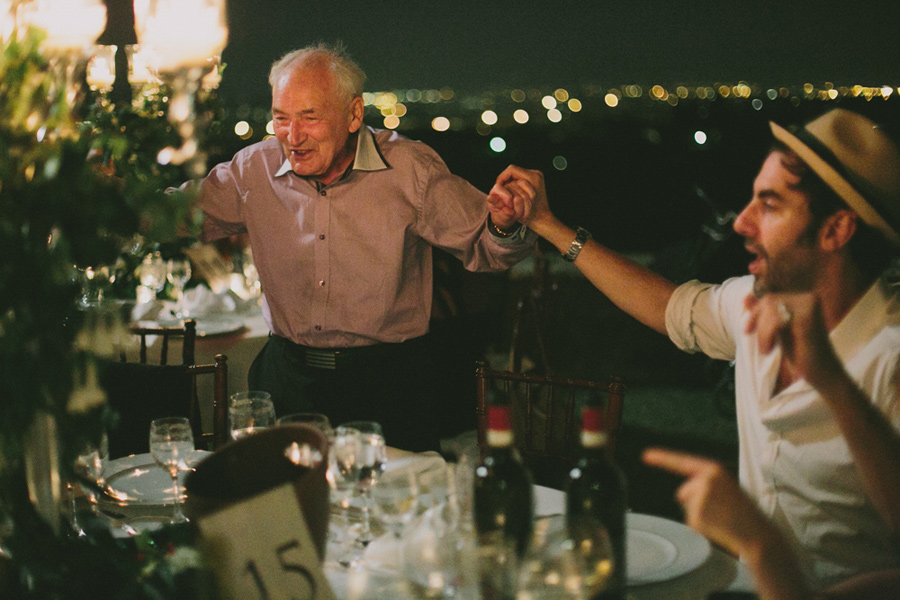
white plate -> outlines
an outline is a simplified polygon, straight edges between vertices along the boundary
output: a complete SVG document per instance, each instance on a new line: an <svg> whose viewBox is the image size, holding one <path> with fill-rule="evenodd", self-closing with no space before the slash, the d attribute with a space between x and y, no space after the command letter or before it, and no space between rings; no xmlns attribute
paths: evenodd
<svg viewBox="0 0 900 600"><path fill-rule="evenodd" d="M692 571L704 563L711 553L711 545L707 539L681 523L651 515L628 513L626 517L627 533L627 585L639 585L669 580Z"/></svg>
<svg viewBox="0 0 900 600"><path fill-rule="evenodd" d="M172 505L174 488L169 473L157 465L150 454L131 455L110 461L105 469L106 499L121 505L137 506ZM195 450L190 465L194 467L211 453L203 450ZM182 494L184 493L184 482L187 472L180 472L178 478Z"/></svg>

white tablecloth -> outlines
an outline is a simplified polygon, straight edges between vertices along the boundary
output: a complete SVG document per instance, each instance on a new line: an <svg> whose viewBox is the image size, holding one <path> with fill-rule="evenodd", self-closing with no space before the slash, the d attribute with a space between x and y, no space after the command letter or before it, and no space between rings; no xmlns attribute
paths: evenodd
<svg viewBox="0 0 900 600"><path fill-rule="evenodd" d="M697 568L681 576L661 582L632 586L628 590L628 600L705 600L707 594L716 591L753 591L754 587L748 569L732 556L713 546L711 553L704 563ZM397 600L416 600L415 596L395 570L376 564L348 569L341 567L331 561L326 563L326 574L337 597L342 600L380 600L386 598ZM565 496L562 491L535 485L535 513L538 517L564 514Z"/></svg>

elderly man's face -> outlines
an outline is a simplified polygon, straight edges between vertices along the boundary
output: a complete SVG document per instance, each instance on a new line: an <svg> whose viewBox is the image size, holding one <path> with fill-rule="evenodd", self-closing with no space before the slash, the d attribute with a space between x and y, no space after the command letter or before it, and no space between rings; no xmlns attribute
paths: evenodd
<svg viewBox="0 0 900 600"><path fill-rule="evenodd" d="M816 232L810 231L812 221L807 194L795 188L800 179L783 165L781 152L773 152L768 156L754 182L752 199L737 218L734 224L735 231L744 237L746 249L756 256L749 265L749 272L755 277L754 292L759 296L767 292L806 291L811 289L816 279L818 266Z"/></svg>
<svg viewBox="0 0 900 600"><path fill-rule="evenodd" d="M354 98L348 105L341 96L331 73L322 67L297 68L282 74L273 87L272 109L275 135L280 142L295 174L316 179L326 184L333 182L347 169L355 155L355 140L350 137L362 125L363 107L361 98Z"/></svg>

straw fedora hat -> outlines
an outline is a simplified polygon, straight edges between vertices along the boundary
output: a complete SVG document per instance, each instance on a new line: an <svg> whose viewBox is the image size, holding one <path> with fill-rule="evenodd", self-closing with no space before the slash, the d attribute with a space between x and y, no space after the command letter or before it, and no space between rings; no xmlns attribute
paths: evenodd
<svg viewBox="0 0 900 600"><path fill-rule="evenodd" d="M883 233L894 246L900 247L900 151L894 141L872 121L856 113L843 109L834 109L815 119L799 130L792 132L774 123L769 123L775 138L788 146L867 223Z"/></svg>

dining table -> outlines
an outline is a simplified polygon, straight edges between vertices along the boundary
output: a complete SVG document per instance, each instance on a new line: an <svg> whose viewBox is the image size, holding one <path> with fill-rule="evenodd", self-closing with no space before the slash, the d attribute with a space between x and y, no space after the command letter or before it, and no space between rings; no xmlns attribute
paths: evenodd
<svg viewBox="0 0 900 600"><path fill-rule="evenodd" d="M628 577L627 600L706 600L715 592L733 592L733 598L753 597L753 581L745 564L679 522L658 516L630 513L626 514ZM172 507L171 479L148 455L137 455L112 460L105 470L108 491L99 508L109 517L117 535L126 537L165 527ZM330 536L322 569L337 600L416 600L420 597L410 584L398 557L403 556L390 546L396 542L390 532L380 529L379 534L365 549L361 560L350 566L336 560L338 534ZM563 522L565 507L565 492L535 484L533 491L535 522ZM432 466L444 460L434 452L416 454L389 447L386 472L401 466L420 465ZM211 453L199 450L194 459L194 468Z"/></svg>
<svg viewBox="0 0 900 600"><path fill-rule="evenodd" d="M706 600L713 593L731 592L718 597L753 598L755 588L747 566L729 553L716 546L683 524L666 518L640 514L629 514L627 518L628 528L628 561L637 568L628 568L627 600ZM361 564L348 567L342 566L332 559L324 562L325 573L337 598L344 600L379 600L385 598L396 600L416 600L420 598L404 578L399 567L383 559L386 549L379 543L386 537L369 544ZM566 495L561 490L535 485L534 490L535 520L553 518L562 521Z"/></svg>
<svg viewBox="0 0 900 600"><path fill-rule="evenodd" d="M705 600L714 592L734 592L733 597L739 598L741 593L753 593L754 585L746 565L724 550L708 541L682 523L658 516L629 513L626 521L628 528L628 600ZM195 315L199 329L195 347L195 359L198 364L213 363L216 354L226 354L229 360L229 393L247 390L247 373L254 359L267 341L269 332L258 303L242 305L238 310ZM401 576L399 567L377 559L362 561L361 565L349 569L332 560L324 560L323 567L337 598L344 600L376 600L387 597L403 600L417 598ZM565 493L559 490L535 485L534 490L535 519L561 519L565 509ZM133 508L140 521L159 511L156 506L161 502L161 489L150 489L148 501L138 500ZM212 399L212 382L205 379L197 384L204 422L211 424L213 407L202 399ZM120 459L119 472L130 478L136 473L135 466L152 470L152 460L139 456ZM167 476L152 477L144 474L141 486L158 486L167 484ZM383 543L373 543L366 550L367 554L377 554L385 549ZM410 460L412 454L392 448L393 465L400 456ZM174 340L169 347L170 356L180 356L180 342ZM144 325L158 322L144 318L135 321ZM150 358L160 349L150 344Z"/></svg>

